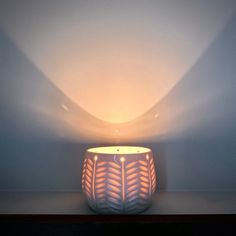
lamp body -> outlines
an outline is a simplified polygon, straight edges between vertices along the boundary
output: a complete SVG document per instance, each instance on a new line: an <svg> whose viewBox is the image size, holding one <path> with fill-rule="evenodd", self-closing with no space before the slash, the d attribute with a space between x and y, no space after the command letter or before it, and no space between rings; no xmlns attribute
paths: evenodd
<svg viewBox="0 0 236 236"><path fill-rule="evenodd" d="M151 202L151 197L156 189L156 174L155 165L151 149L140 147L112 146L114 147L104 147L92 148L87 150L84 158L82 174L82 189L86 196L89 206L95 211L102 214L136 214L141 212L148 208Z"/></svg>

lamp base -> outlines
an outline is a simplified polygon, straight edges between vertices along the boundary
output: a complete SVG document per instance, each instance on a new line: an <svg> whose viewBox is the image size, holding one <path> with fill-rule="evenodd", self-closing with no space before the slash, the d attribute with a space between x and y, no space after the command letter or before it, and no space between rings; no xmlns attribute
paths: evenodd
<svg viewBox="0 0 236 236"><path fill-rule="evenodd" d="M135 210L130 211L128 207L129 206L126 206L123 208L112 210L113 206L114 207L112 203L110 206L107 206L107 209L105 209L98 207L92 203L91 203L88 201L87 201L89 208L95 213L103 215L133 215L140 214L146 211L151 205L151 201L145 204L142 204L142 206L138 205L135 206Z"/></svg>

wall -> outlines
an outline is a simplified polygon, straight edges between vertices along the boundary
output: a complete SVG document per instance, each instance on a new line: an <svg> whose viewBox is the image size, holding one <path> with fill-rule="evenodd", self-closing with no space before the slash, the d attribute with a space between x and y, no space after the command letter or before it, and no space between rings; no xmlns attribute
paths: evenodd
<svg viewBox="0 0 236 236"><path fill-rule="evenodd" d="M35 64L7 33L5 28L0 29L0 190L21 191L76 191L80 190L81 170L83 156L87 147L114 143L144 145L152 148L156 159L159 188L163 190L204 191L212 190L219 191L236 191L236 185L236 76L236 49L235 45L236 37L236 14L233 13L222 29L197 60L172 89L161 99L145 113L134 121L119 127L120 131L125 130L139 130L139 133L132 131L128 140L120 138L110 140L103 134L109 132L109 124L101 122L82 109L55 85ZM68 119L76 120L76 128L70 123ZM147 120L158 112L158 119ZM27 31L21 29L27 39ZM95 128L91 133L90 125ZM68 113L73 115L68 117Z"/></svg>

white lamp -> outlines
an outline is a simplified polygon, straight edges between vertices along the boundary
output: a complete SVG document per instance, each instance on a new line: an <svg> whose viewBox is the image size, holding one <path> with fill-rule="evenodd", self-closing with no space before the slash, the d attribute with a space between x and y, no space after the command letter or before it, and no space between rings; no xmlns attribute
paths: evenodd
<svg viewBox="0 0 236 236"><path fill-rule="evenodd" d="M91 148L87 150L84 160L82 174L82 189L86 196L89 206L96 212L104 214L135 214L143 211L151 204L151 197L156 188L156 173L154 161L151 149L143 147L127 146L109 146L107 147L101 147Z"/></svg>

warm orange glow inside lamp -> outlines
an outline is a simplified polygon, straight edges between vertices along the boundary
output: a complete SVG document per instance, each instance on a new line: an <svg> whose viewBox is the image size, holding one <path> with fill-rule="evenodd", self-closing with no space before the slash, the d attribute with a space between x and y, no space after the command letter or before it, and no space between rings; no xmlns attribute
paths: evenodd
<svg viewBox="0 0 236 236"><path fill-rule="evenodd" d="M91 148L87 150L84 160L82 174L82 189L86 196L89 206L96 212L104 214L134 214L139 213L148 208L151 202L151 197L156 188L156 174L154 161L152 151L149 149L144 147L126 146L108 146L106 147L101 147Z"/></svg>

